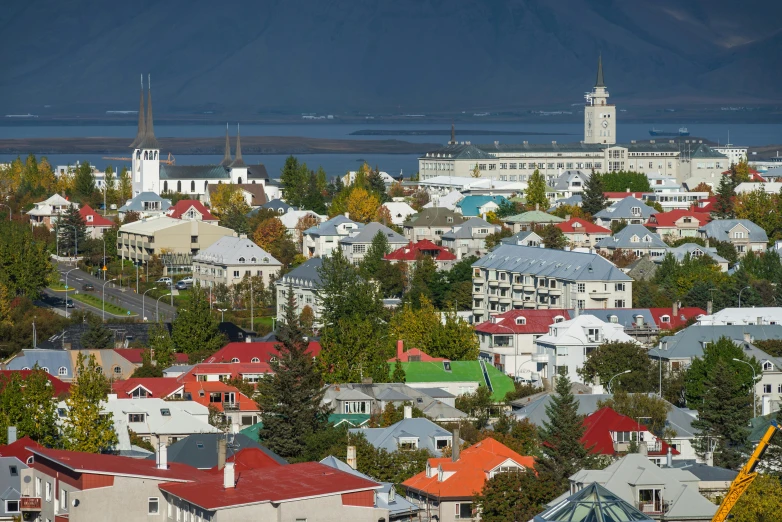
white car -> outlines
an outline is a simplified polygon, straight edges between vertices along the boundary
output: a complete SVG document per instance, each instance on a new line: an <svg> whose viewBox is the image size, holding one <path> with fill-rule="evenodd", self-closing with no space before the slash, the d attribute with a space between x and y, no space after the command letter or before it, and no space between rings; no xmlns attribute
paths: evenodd
<svg viewBox="0 0 782 522"><path fill-rule="evenodd" d="M192 276L188 276L178 281L189 285L192 285L194 282L194 280Z"/></svg>
<svg viewBox="0 0 782 522"><path fill-rule="evenodd" d="M160 277L156 282L156 283L169 285L169 287L172 283L172 279L169 277Z"/></svg>

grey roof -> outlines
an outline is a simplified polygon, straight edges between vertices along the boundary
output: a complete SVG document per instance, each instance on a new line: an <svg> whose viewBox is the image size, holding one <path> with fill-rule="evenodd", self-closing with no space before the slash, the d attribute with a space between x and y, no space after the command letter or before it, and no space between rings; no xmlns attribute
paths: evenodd
<svg viewBox="0 0 782 522"><path fill-rule="evenodd" d="M135 146L139 149L160 149L159 144L154 134L154 129L152 105L151 92L151 84L148 87L146 119L144 133L142 140Z"/></svg>
<svg viewBox="0 0 782 522"><path fill-rule="evenodd" d="M435 159L439 158L456 159L493 159L493 156L482 150L477 146L469 144L453 144L428 152L426 156Z"/></svg>
<svg viewBox="0 0 782 522"><path fill-rule="evenodd" d="M391 388L386 388L376 394L375 399L382 401L408 401L412 400L412 398L395 389ZM337 398L341 400L341 395Z"/></svg>
<svg viewBox="0 0 782 522"><path fill-rule="evenodd" d="M766 232L759 226L747 219L716 219L699 228L699 232L703 233L709 237L721 241L730 240L729 232L738 225L742 225L749 231L749 239L754 242L768 242L768 238Z"/></svg>
<svg viewBox="0 0 782 522"><path fill-rule="evenodd" d="M59 368L63 367L67 369L67 374L59 377L68 379L73 378L74 374L70 355L69 351L58 349L24 349L22 353L18 354L5 365L8 370L20 370L24 368L32 369L37 363L40 368L48 368L50 373L55 376L59 375Z"/></svg>
<svg viewBox="0 0 782 522"><path fill-rule="evenodd" d="M690 359L703 356L704 343L714 342L723 337L727 337L733 340L743 341L747 333L752 340L782 339L782 325L706 325L694 324L670 336L662 337L659 347L649 350L649 356L664 359Z"/></svg>
<svg viewBox="0 0 782 522"><path fill-rule="evenodd" d="M566 205L581 206L583 199L581 194L573 194L571 197L558 199L555 202L559 205ZM556 210L556 206L549 209L550 213Z"/></svg>
<svg viewBox="0 0 782 522"><path fill-rule="evenodd" d="M234 265L245 264L249 266L266 265L272 265L281 266L281 263L259 246L249 239L231 236L223 236L210 246L203 250L193 257L193 262L200 262L229 265Z"/></svg>
<svg viewBox="0 0 782 522"><path fill-rule="evenodd" d="M144 202L161 201L161 212L164 212L172 206L171 200L166 199L153 192L141 192L127 203L121 207L120 206L119 212L128 212L130 211L141 212L145 211L143 204Z"/></svg>
<svg viewBox="0 0 782 522"><path fill-rule="evenodd" d="M608 220L617 219L633 219L642 218L646 221L653 214L659 212L655 209L647 205L642 201L632 196L627 196L621 200L598 212L594 217ZM632 213L632 207L640 207L640 215Z"/></svg>
<svg viewBox="0 0 782 522"><path fill-rule="evenodd" d="M473 217L462 223L455 224L452 230L441 235L442 238L451 240L458 239L468 239L473 238L472 230L475 228L488 228L490 231L499 229L500 227L489 222L479 217Z"/></svg>
<svg viewBox="0 0 782 522"><path fill-rule="evenodd" d="M710 158L727 160L727 156L713 149L706 144L699 144L694 150L690 152L690 158L695 159L706 158Z"/></svg>
<svg viewBox="0 0 782 522"><path fill-rule="evenodd" d="M595 87L605 87L603 70L602 61L602 54L599 54L599 58L598 65L596 82Z"/></svg>
<svg viewBox="0 0 782 522"><path fill-rule="evenodd" d="M350 433L360 433L364 434L368 442L378 449L385 449L390 452L397 451L400 443L399 437L418 437L418 449L428 449L433 455L441 456L441 451L436 448L435 437L452 439L452 434L427 418L408 418L384 428L358 428L350 429Z"/></svg>
<svg viewBox="0 0 782 522"><path fill-rule="evenodd" d="M423 391L431 397L439 399L450 398L454 398L456 396L441 388L425 388Z"/></svg>
<svg viewBox="0 0 782 522"><path fill-rule="evenodd" d="M354 221L343 215L338 215L315 226L311 227L303 232L304 234L318 237L319 236L345 236L345 234L338 232L337 227L345 223L358 225L358 228L362 228L366 225Z"/></svg>
<svg viewBox="0 0 782 522"><path fill-rule="evenodd" d="M467 417L465 413L440 401L439 399L449 399L454 397L437 388L432 389L428 388L417 389L403 383L377 383L367 384L350 383L346 384L335 384L327 387L323 402L334 408L339 407L334 401L341 400L339 396L347 390L357 390L376 401L387 402L410 402L418 408L422 410L427 417L435 419L457 419ZM372 407L381 408L381 403Z"/></svg>
<svg viewBox="0 0 782 522"><path fill-rule="evenodd" d="M687 459L685 460L674 460L672 463L672 468L683 469L693 474L701 481L709 482L714 481L719 481L732 482L739 473L730 469L698 463L693 459Z"/></svg>
<svg viewBox="0 0 782 522"><path fill-rule="evenodd" d="M236 152L234 161L230 165L231 168L246 168L247 166L243 160L241 149L241 144L239 127L237 123L237 131Z"/></svg>
<svg viewBox="0 0 782 522"><path fill-rule="evenodd" d="M468 220L467 217L443 207L433 207L431 208L426 208L420 212L409 217L404 223L404 227L429 227L433 226L442 227L450 227L456 224L462 223Z"/></svg>
<svg viewBox="0 0 782 522"><path fill-rule="evenodd" d="M659 325L656 324L653 316L648 308L643 308L623 309L614 308L610 309L588 309L578 310L581 315L591 315L606 322L611 322L612 316L616 317L616 322L628 328L634 326L639 315L643 317L643 322L646 326L659 328ZM569 310L570 317L574 317L574 310Z"/></svg>
<svg viewBox="0 0 782 522"><path fill-rule="evenodd" d="M227 436L223 434L193 434L168 446L168 461L186 464L199 469L209 469L215 467L218 463L218 440ZM227 456L228 457L245 448L258 448L278 463L285 465L287 461L269 449L241 433L229 436L233 439L229 445ZM153 454L150 458L155 458Z"/></svg>
<svg viewBox="0 0 782 522"><path fill-rule="evenodd" d="M267 170L264 164L257 164L255 165L248 165L247 168L248 173L247 178L252 180L253 179L262 179L267 180L267 185L273 185L269 182L269 178Z"/></svg>
<svg viewBox="0 0 782 522"><path fill-rule="evenodd" d="M349 236L340 239L339 244L365 243L370 244L378 233L384 234L390 244L396 244L405 245L409 242L406 238L383 224L375 222L371 222L359 229L357 233L354 233Z"/></svg>
<svg viewBox="0 0 782 522"><path fill-rule="evenodd" d="M590 178L591 172L579 170L565 170L555 181L552 188L558 191L563 191L570 188L569 184L576 176L585 182Z"/></svg>
<svg viewBox="0 0 782 522"><path fill-rule="evenodd" d="M616 249L648 249L652 248L657 249L668 250L668 245L661 239L659 235L640 224L630 224L612 236L606 237L599 240L594 245L599 248ZM638 241L631 240L636 237Z"/></svg>
<svg viewBox="0 0 782 522"><path fill-rule="evenodd" d="M728 263L728 261L717 253L717 249L714 247L703 247L696 243L686 243L674 248L669 248L669 253L671 253L677 261L682 261L688 253L691 257L696 253L699 252L707 255L713 259L718 263Z"/></svg>
<svg viewBox="0 0 782 522"><path fill-rule="evenodd" d="M315 287L319 286L321 282L321 278L318 270L322 267L323 259L317 257L310 259L282 277L277 281L276 285L286 285L291 284L294 286L310 286Z"/></svg>
<svg viewBox="0 0 782 522"><path fill-rule="evenodd" d="M521 231L506 238L501 239L501 244L518 245L522 245L524 241L528 239L532 235L534 235L541 239L537 233L533 231Z"/></svg>
<svg viewBox="0 0 782 522"><path fill-rule="evenodd" d="M86 323L75 323L68 325L59 333L44 341L38 343L38 348L60 351L67 347L74 350L87 348L81 342L82 337L89 327ZM114 323L110 322L105 324L106 328L113 332L115 342L122 342L126 340L138 343L143 346L147 346L149 330L153 327L153 323Z"/></svg>
<svg viewBox="0 0 782 522"><path fill-rule="evenodd" d="M477 145L481 150L488 153L497 152L512 153L516 152L521 153L556 153L560 152L564 153L569 152L579 153L590 152L601 152L610 147L622 147L627 149L632 152L645 152L649 151L666 152L679 152L679 148L677 144L667 141L663 142L647 143L626 143L613 145L607 144L591 144L575 142L573 143L541 143L504 144L498 143L482 145Z"/></svg>
<svg viewBox="0 0 782 522"><path fill-rule="evenodd" d="M553 506L533 518L532 522L596 522L600 521L621 522L652 522L651 518L637 510L632 504L597 483L592 483L561 501L561 496L555 502Z"/></svg>
<svg viewBox="0 0 782 522"><path fill-rule="evenodd" d="M168 165L164 163L160 165L160 180L202 180L220 179L230 180L230 173L222 165ZM185 187L183 190L189 189L189 187Z"/></svg>
<svg viewBox="0 0 782 522"><path fill-rule="evenodd" d="M294 208L286 202L280 199L274 199L260 206L260 208L269 209L278 211L281 209L285 212Z"/></svg>
<svg viewBox="0 0 782 522"><path fill-rule="evenodd" d="M29 468L26 464L15 457L0 457L0 518L11 517L5 510L5 500L18 500L21 496L21 470ZM11 466L15 466L16 473L12 475L11 470Z"/></svg>
<svg viewBox="0 0 782 522"><path fill-rule="evenodd" d="M436 420L441 419L455 419L468 418L467 414L458 409L438 400L435 400L422 410L425 416L428 418Z"/></svg>
<svg viewBox="0 0 782 522"><path fill-rule="evenodd" d="M631 281L632 279L606 259L598 254L556 250L526 246L502 244L474 263L473 267L497 269L567 280L590 281Z"/></svg>

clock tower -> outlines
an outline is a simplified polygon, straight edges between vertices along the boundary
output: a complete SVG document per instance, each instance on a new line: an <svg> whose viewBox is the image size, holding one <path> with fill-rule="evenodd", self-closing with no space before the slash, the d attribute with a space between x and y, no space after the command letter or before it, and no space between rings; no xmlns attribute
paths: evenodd
<svg viewBox="0 0 782 522"><path fill-rule="evenodd" d="M614 105L609 105L607 101L609 94L604 83L602 64L602 56L599 56L597 79L592 92L586 94L586 104L584 110L584 142L591 144L616 144L616 109Z"/></svg>

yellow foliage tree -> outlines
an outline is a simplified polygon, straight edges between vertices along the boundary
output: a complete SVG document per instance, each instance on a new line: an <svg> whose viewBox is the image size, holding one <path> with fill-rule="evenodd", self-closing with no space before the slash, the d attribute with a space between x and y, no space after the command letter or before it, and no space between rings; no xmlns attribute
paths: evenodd
<svg viewBox="0 0 782 522"><path fill-rule="evenodd" d="M285 238L287 232L286 228L278 218L273 217L260 222L253 234L253 239L256 244L268 252L271 249L273 244Z"/></svg>
<svg viewBox="0 0 782 522"><path fill-rule="evenodd" d="M376 215L380 204L379 198L362 187L357 186L351 190L346 202L346 208L350 218L356 221L364 223L370 222Z"/></svg>
<svg viewBox="0 0 782 522"><path fill-rule="evenodd" d="M411 304L407 304L392 317L390 324L390 333L392 339L405 341L405 345L407 349L415 347L425 351L432 331L437 328L440 322L439 315L431 302L426 296L421 296L420 299L421 306L419 310L414 310Z"/></svg>
<svg viewBox="0 0 782 522"><path fill-rule="evenodd" d="M224 216L232 208L241 208L243 211L246 207L245 213L249 211L249 207L247 204L243 193L239 187L229 184L219 184L210 197L211 212L219 217Z"/></svg>
<svg viewBox="0 0 782 522"><path fill-rule="evenodd" d="M738 501L731 512L732 522L753 522L778 520L782 511L782 484L779 479L771 475L759 474L747 490Z"/></svg>

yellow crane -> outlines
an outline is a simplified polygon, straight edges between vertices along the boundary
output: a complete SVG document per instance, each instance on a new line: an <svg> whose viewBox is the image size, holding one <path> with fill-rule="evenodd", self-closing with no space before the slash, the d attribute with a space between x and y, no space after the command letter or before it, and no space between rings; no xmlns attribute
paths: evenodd
<svg viewBox="0 0 782 522"><path fill-rule="evenodd" d="M167 159L161 159L160 162L166 164L171 165L175 165L175 158L169 151ZM132 157L102 157L103 160L124 161L132 161Z"/></svg>
<svg viewBox="0 0 782 522"><path fill-rule="evenodd" d="M757 476L756 468L768 447L775 433L782 430L776 421L772 420L768 429L761 439L747 463L746 463L732 483L729 490L711 521L714 522L723 522L728 519L729 514L740 498Z"/></svg>

